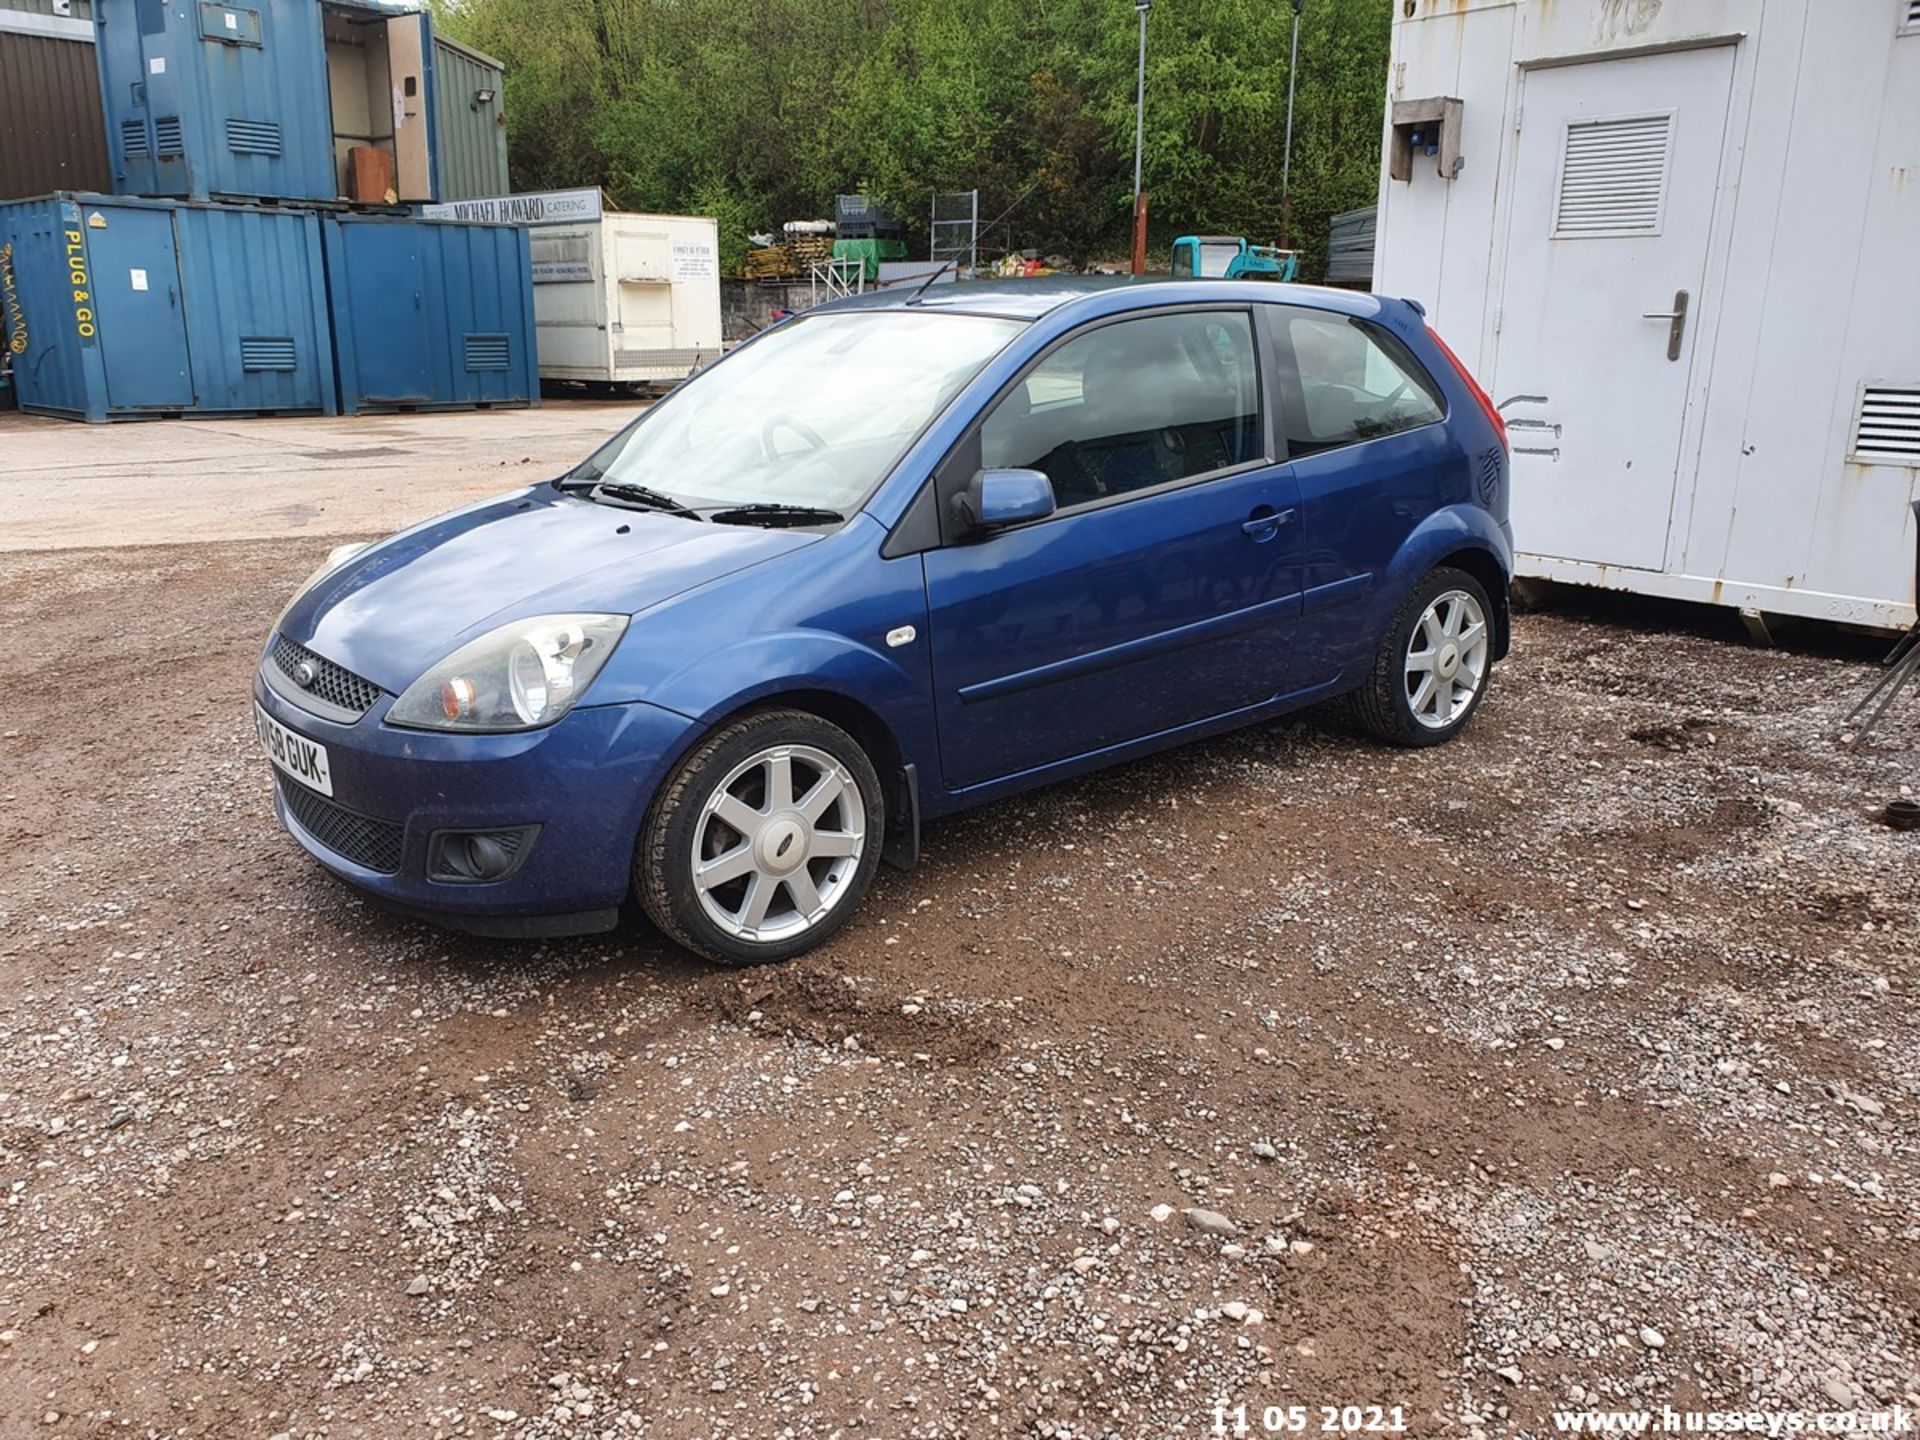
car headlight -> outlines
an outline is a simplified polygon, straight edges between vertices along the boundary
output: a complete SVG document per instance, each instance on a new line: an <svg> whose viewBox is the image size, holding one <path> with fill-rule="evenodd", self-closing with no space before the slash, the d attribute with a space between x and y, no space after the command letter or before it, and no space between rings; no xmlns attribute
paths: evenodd
<svg viewBox="0 0 1920 1440"><path fill-rule="evenodd" d="M629 622L626 615L579 613L531 617L506 624L464 645L422 675L400 697L385 717L389 723L408 727L469 732L505 732L534 729L554 723L570 710L609 658Z"/></svg>
<svg viewBox="0 0 1920 1440"><path fill-rule="evenodd" d="M371 542L354 542L333 547L328 553L323 563L304 580L285 605L274 628L278 631L292 607L322 579L370 547Z"/></svg>

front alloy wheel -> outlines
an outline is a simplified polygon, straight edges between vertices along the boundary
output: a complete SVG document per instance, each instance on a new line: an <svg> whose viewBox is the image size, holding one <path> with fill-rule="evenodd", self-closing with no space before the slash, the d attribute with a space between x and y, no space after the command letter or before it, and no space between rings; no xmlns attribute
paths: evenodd
<svg viewBox="0 0 1920 1440"><path fill-rule="evenodd" d="M751 964L787 958L820 943L843 923L867 888L878 860L884 821L879 781L867 756L849 735L816 716L796 711L769 711L724 726L686 758L662 790L641 839L636 865L636 889L646 911L661 929L691 950L726 963Z"/></svg>
<svg viewBox="0 0 1920 1440"><path fill-rule="evenodd" d="M724 932L750 942L763 943L797 936L820 922L846 896L866 846L864 809L858 783L845 767L824 751L805 745L778 745L758 751L734 767L708 795L694 829L692 879L706 915Z"/></svg>

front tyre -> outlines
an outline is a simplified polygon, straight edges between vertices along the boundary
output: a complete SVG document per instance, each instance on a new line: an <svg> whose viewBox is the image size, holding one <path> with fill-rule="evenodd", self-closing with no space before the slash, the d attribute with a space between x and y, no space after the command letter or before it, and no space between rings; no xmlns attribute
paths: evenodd
<svg viewBox="0 0 1920 1440"><path fill-rule="evenodd" d="M817 716L793 709L755 713L720 727L683 760L664 784L646 820L636 854L634 888L644 910L662 931L689 950L725 964L754 965L787 959L820 944L845 923L867 889L878 866L884 833L884 807L879 779L867 755L848 734Z"/></svg>
<svg viewBox="0 0 1920 1440"><path fill-rule="evenodd" d="M1355 710L1364 728L1378 739L1410 747L1433 746L1452 738L1466 725L1484 697L1490 678L1492 659L1491 604L1481 583L1465 571L1443 566L1430 571L1414 589L1386 631L1369 677L1355 696Z"/></svg>

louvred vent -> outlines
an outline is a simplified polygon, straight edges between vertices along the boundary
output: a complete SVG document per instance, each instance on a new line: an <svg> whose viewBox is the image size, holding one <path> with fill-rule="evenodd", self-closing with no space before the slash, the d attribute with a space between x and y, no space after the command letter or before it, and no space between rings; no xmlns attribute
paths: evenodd
<svg viewBox="0 0 1920 1440"><path fill-rule="evenodd" d="M272 371L291 372L297 369L297 354L294 340L289 337L242 337L240 342L243 370L258 372Z"/></svg>
<svg viewBox="0 0 1920 1440"><path fill-rule="evenodd" d="M236 153L276 157L282 154L281 126L275 122L230 117L226 123L230 149Z"/></svg>
<svg viewBox="0 0 1920 1440"><path fill-rule="evenodd" d="M465 338L465 351L466 367L469 372L504 371L510 369L510 340L506 334L467 334Z"/></svg>
<svg viewBox="0 0 1920 1440"><path fill-rule="evenodd" d="M1920 382L1913 385L1863 387L1854 431L1853 454L1858 460L1868 463L1920 465Z"/></svg>
<svg viewBox="0 0 1920 1440"><path fill-rule="evenodd" d="M1657 233L1661 219L1668 159L1671 116L1657 115L1570 124L1567 128L1554 230L1555 237L1620 236Z"/></svg>

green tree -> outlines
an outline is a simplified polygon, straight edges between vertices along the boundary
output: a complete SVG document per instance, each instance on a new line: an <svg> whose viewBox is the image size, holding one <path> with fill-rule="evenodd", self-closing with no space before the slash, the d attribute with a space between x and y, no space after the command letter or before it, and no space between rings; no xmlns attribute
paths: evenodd
<svg viewBox="0 0 1920 1440"><path fill-rule="evenodd" d="M715 213L729 261L743 251L748 231L830 214L835 194L864 191L890 203L923 242L929 197L936 191L979 188L983 221L1006 213L985 244L1062 251L1078 259L1122 256L1128 245L1134 120L1135 20L1130 0L440 0L440 24L505 61L511 173L521 189L598 183L624 208ZM1145 170L1156 247L1187 231L1243 233L1260 242L1279 238L1291 7L1282 0L1158 0L1150 16ZM1320 273L1330 214L1372 201L1377 185L1390 21L1389 0L1307 0L1301 38L1292 175L1293 241L1307 251L1307 274Z"/></svg>

